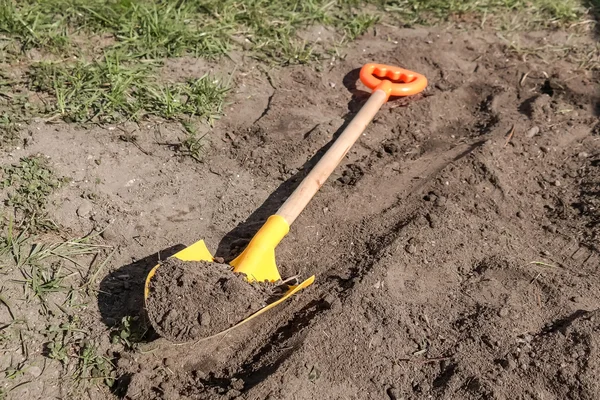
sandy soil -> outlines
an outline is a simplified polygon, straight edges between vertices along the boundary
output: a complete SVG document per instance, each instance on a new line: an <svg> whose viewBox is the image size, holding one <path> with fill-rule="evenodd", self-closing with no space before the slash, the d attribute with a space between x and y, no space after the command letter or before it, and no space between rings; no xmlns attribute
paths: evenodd
<svg viewBox="0 0 600 400"><path fill-rule="evenodd" d="M235 87L224 117L211 131L204 164L175 156L169 145L180 133L170 124L135 126L139 147L117 140L121 132L110 127L75 128L64 124L30 126L30 146L12 152L12 158L42 152L61 175L74 178L71 184L57 193L52 214L59 224L79 234L107 226L102 238L119 249L100 285L97 312L92 310L90 323L104 331L128 314L143 316L143 286L146 273L160 260L203 237L214 254L228 259L239 252L270 213L274 212L369 95L357 81L360 65L372 61L403 66L426 75L431 83L424 94L387 103L333 176L301 216L276 251L283 277L316 275L316 283L287 302L228 335L206 342L177 346L150 334L141 349L134 351L106 349L117 365L120 377L114 394L131 399L566 399L600 399L600 245L600 153L597 77L581 66L577 47L593 45L595 39L561 32L534 32L517 36L520 49L536 48L538 55L516 51L493 31L430 28L400 29L377 28L377 35L367 35L348 48L346 56L315 67L295 66L268 71L240 55L219 64L204 63L195 68L184 58L185 74L200 76L208 71L228 71L236 63ZM565 54L551 50L568 39L575 47ZM24 388L32 399L42 395Z"/></svg>

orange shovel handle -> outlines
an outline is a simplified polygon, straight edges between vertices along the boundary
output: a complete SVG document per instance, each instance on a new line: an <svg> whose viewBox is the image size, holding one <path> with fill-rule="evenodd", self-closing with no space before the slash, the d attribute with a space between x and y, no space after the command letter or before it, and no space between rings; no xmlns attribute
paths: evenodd
<svg viewBox="0 0 600 400"><path fill-rule="evenodd" d="M416 94L424 90L427 85L427 79L422 75L418 73L398 67L379 64L370 63L363 66L360 71L360 79L363 84L374 91L381 90L387 94L388 98L391 96L407 96Z"/></svg>

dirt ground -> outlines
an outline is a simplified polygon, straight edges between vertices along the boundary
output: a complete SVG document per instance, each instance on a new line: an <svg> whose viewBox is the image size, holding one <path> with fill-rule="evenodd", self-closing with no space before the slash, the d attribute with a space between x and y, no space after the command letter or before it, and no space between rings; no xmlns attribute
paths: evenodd
<svg viewBox="0 0 600 400"><path fill-rule="evenodd" d="M430 80L425 94L388 102L276 250L282 277L316 275L316 282L289 301L226 336L194 344L174 345L148 332L139 349L116 348L105 339L100 346L117 366L118 379L112 395L129 399L540 399L600 399L600 141L598 76L583 64L580 50L595 46L596 38L559 31L515 34L510 40L488 29L378 27L345 50L346 56L314 66L294 66L269 70L238 53L222 61L198 65L186 58L168 62L163 73L196 76L233 70L234 89L224 116L209 133L210 143L203 163L175 156L169 145L179 133L169 124L131 126L139 137L136 145L118 140L121 131L108 127L79 128L61 123L29 126L29 145L2 156L7 161L42 152L59 174L73 181L54 196L51 216L75 235L103 228L102 241L118 249L102 274L97 305L90 306L89 324L101 336L128 314L143 322L143 288L145 275L156 262L203 237L215 255L228 259L239 252L268 215L272 214L369 96L358 80L358 68L366 62L393 64L420 72ZM12 392L21 399L60 396L60 388L28 385ZM93 392L91 397L106 398L106 392Z"/></svg>

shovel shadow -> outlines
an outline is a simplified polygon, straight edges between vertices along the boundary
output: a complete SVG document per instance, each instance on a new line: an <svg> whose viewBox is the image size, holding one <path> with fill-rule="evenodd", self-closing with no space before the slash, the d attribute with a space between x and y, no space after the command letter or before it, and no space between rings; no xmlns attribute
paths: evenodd
<svg viewBox="0 0 600 400"><path fill-rule="evenodd" d="M124 318L130 318L136 321L135 325L140 331L138 336L147 340L152 340L155 335L148 322L144 309L144 287L147 274L158 262L171 256L184 248L184 245L178 244L118 268L103 278L99 285L98 300L98 306L102 321L109 327L117 327Z"/></svg>

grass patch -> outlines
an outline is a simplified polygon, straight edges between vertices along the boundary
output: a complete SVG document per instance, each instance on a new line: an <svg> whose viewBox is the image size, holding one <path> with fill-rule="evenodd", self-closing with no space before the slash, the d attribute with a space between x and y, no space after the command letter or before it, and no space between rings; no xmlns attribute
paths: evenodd
<svg viewBox="0 0 600 400"><path fill-rule="evenodd" d="M12 115L7 113L5 114L0 114L0 149L3 148L14 145L17 141L19 137L19 124Z"/></svg>
<svg viewBox="0 0 600 400"><path fill-rule="evenodd" d="M19 40L22 50L25 50L36 47L41 47L51 49L55 51L60 51L66 48L68 41L68 35L67 24L64 18L59 15L55 15L48 6L52 2L44 1L37 2L31 1L24 1L0 0L0 33L8 34ZM65 4L69 2L64 1Z"/></svg>
<svg viewBox="0 0 600 400"><path fill-rule="evenodd" d="M307 50L295 33L299 30L314 23L342 29L350 40L362 33L376 21L382 10L400 17L404 22L429 23L461 14L490 14L505 11L526 11L541 24L552 22L572 22L585 12L577 0L364 0L308 0L304 1L288 0L271 1L267 0L167 0L163 1L143 0L0 0L0 32L19 39L22 49L38 47L61 52L69 46L69 37L80 34L89 35L109 34L114 39L113 48L122 50L130 58L159 58L190 54L205 57L213 57L226 53L242 39L255 51L280 62L304 61ZM290 57L295 52L299 57Z"/></svg>
<svg viewBox="0 0 600 400"><path fill-rule="evenodd" d="M54 100L47 112L70 122L121 122L127 120L136 120L149 115L178 120L184 117L197 117L212 122L220 116L225 98L229 88L228 84L208 75L181 83L158 83L153 68L149 65L123 62L113 55L105 55L104 60L86 63L80 62L74 64L60 63L40 63L32 66L30 73L30 89L50 94Z"/></svg>
<svg viewBox="0 0 600 400"><path fill-rule="evenodd" d="M29 269L21 268L25 280L17 282L24 283L28 299L35 298L39 300L44 314L48 312L47 296L52 293L68 291L68 287L63 285L64 275L61 275L60 269L46 269L35 266L31 266Z"/></svg>
<svg viewBox="0 0 600 400"><path fill-rule="evenodd" d="M121 319L120 323L111 330L111 342L114 344L119 343L128 349L132 349L145 338L148 332L148 328L146 322L141 320L138 316L126 316Z"/></svg>
<svg viewBox="0 0 600 400"><path fill-rule="evenodd" d="M87 382L104 382L107 386L111 387L114 385L115 379L114 374L115 366L106 358L97 354L97 348L92 343L84 341L79 350L77 367L74 374L74 378L79 385L87 386Z"/></svg>
<svg viewBox="0 0 600 400"><path fill-rule="evenodd" d="M18 80L9 77L4 73L0 71L0 150L15 145L19 137L19 132L21 127L29 118L37 113L37 107L29 101L28 95L23 93ZM0 55L2 50L0 48Z"/></svg>
<svg viewBox="0 0 600 400"><path fill-rule="evenodd" d="M21 230L18 234L15 230L12 223L9 224L4 237L0 242L0 257L9 257L17 268L27 265L34 266L41 266L44 262L57 261L52 259L68 261L76 267L75 269L67 268L71 272L75 272L84 268L75 259L79 256L96 254L101 250L108 247L92 243L96 235L90 235L54 244L35 243L36 237L31 236L27 230Z"/></svg>
<svg viewBox="0 0 600 400"><path fill-rule="evenodd" d="M205 150L205 140L206 134L199 134L197 130L194 125L188 122L185 122L182 124L186 135L184 139L181 141L177 147L177 151L182 154L190 157L199 162L201 161Z"/></svg>
<svg viewBox="0 0 600 400"><path fill-rule="evenodd" d="M115 378L115 367L110 360L102 356L97 354L97 346L92 342L85 339L86 331L81 329L80 324L80 320L76 317L70 317L69 321L56 325L48 327L46 332L50 341L45 344L45 356L49 358L60 362L64 368L69 370L70 374L70 378L73 382L73 389L85 390L91 384L103 383L110 387L114 384Z"/></svg>
<svg viewBox="0 0 600 400"><path fill-rule="evenodd" d="M151 75L149 67L145 65L123 65L118 58L107 58L102 61L89 63L79 62L74 64L41 62L32 66L29 72L30 88L34 90L47 93L54 97L54 103L49 106L47 112L56 114L67 121L76 122L86 122L98 117L104 122L110 122L130 118L135 119L140 110L140 106L135 96L140 87L144 87Z"/></svg>
<svg viewBox="0 0 600 400"><path fill-rule="evenodd" d="M296 34L296 30L315 23L347 29L348 36L353 37L374 22L375 18L358 12L353 7L361 4L347 1L309 0L305 1L285 0L274 2L266 0L193 0L189 1L113 0L99 2L92 0L0 0L0 31L19 39L24 50L34 47L44 48L53 51L64 51L68 44L68 37L82 32L87 35L109 34L114 38L113 50L117 49L131 58L159 58L191 54L204 57L214 57L225 53L237 43L236 37L246 39L253 49L279 61L287 62L305 60L299 55L306 52ZM296 52L299 57L289 57Z"/></svg>
<svg viewBox="0 0 600 400"><path fill-rule="evenodd" d="M56 177L43 158L37 157L27 157L21 159L19 163L2 167L0 185L4 189L8 189L8 197L5 202L6 206L10 206L14 211L13 217L19 227L33 231L47 230L55 228L55 224L49 219L46 210L49 195L65 181Z"/></svg>
<svg viewBox="0 0 600 400"><path fill-rule="evenodd" d="M580 18L585 14L585 9L578 0L563 0L559 1L551 0L452 0L448 1L442 0L388 0L383 2L384 8L413 23L429 24L461 15L479 15L488 14L503 17L507 17L506 12L526 12L529 25L546 26L550 24L562 24L572 22Z"/></svg>
<svg viewBox="0 0 600 400"><path fill-rule="evenodd" d="M64 304L71 300L74 285L82 291L87 291L92 283L91 279L95 278L94 274L90 275L91 265L85 273L86 268L77 261L78 257L86 255L96 257L106 246L98 245L91 243L92 235L55 244L40 244L34 242L35 236L28 236L28 231L22 231L16 238L10 225L6 237L0 241L0 257L8 258L21 272L23 279L13 281L23 285L27 300L37 299L42 307L42 311L45 315L49 310L48 296L57 292L67 293ZM83 282L79 285L75 285L68 278L78 274ZM105 265L107 260L100 265Z"/></svg>

